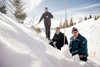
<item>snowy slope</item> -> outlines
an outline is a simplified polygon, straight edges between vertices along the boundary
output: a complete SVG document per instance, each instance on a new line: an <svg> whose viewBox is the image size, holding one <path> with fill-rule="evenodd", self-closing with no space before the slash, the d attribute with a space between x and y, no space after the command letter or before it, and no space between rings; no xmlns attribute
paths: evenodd
<svg viewBox="0 0 100 67"><path fill-rule="evenodd" d="M86 21L84 21L74 26L73 27L75 27L79 29L79 33L86 37L88 41L88 47L89 59L90 59L100 65L100 40L99 42L100 38L100 19L99 19L96 21L93 20L95 19L90 19ZM67 28L66 31L66 36L68 37L68 41L72 35L71 33L72 27L69 27L71 28ZM52 29L51 36L52 34L51 39L53 36L55 31L53 30ZM63 32L64 32L64 29L60 30ZM43 33L42 32L42 34L43 34Z"/></svg>
<svg viewBox="0 0 100 67"><path fill-rule="evenodd" d="M66 57L58 50L54 48L45 42L40 38L38 36L40 35L35 32L28 29L19 24L15 21L8 17L0 13L0 67L70 67L68 66L72 67L99 67L97 66L98 65L94 66L92 62L88 63L83 62L78 60L75 60L72 58L71 57L68 50L66 50L66 53L68 57ZM66 45L65 48L67 47ZM69 57L71 58L68 58Z"/></svg>

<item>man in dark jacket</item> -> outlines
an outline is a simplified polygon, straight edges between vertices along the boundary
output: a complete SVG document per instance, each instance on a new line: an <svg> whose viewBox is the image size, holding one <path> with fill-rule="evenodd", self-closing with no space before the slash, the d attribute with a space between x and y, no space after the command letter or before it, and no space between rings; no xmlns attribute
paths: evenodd
<svg viewBox="0 0 100 67"><path fill-rule="evenodd" d="M87 41L85 37L84 37L80 34L78 33L78 29L74 27L73 26L72 32L73 36L70 38L70 42L69 47L70 51L72 54L72 56L74 56L78 54L80 59L80 60L85 61L87 61L88 53L87 45Z"/></svg>
<svg viewBox="0 0 100 67"><path fill-rule="evenodd" d="M44 12L40 19L38 25L40 23L43 18L44 20L44 24L45 28L46 38L48 38L49 41L50 39L50 32L51 22L51 18L53 18L53 16L49 11L48 13L48 8L46 6L45 10L45 14Z"/></svg>
<svg viewBox="0 0 100 67"><path fill-rule="evenodd" d="M58 26L56 29L56 34L55 32L53 39L51 40L53 41L48 44L53 45L51 46L55 47L60 50L61 50L61 46L62 48L64 44L64 34L60 32L60 28ZM65 35L65 44L68 44L67 37Z"/></svg>

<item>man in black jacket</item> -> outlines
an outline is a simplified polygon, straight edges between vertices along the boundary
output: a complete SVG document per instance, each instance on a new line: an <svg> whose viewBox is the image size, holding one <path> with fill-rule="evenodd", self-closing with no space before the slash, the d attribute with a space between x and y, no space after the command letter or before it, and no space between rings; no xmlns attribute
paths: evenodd
<svg viewBox="0 0 100 67"><path fill-rule="evenodd" d="M45 14L44 12L40 19L38 25L40 23L43 18L44 20L44 24L45 28L46 38L48 38L49 41L50 39L50 32L51 22L51 18L53 18L53 16L49 11L48 13L48 8L46 6L45 10Z"/></svg>
<svg viewBox="0 0 100 67"><path fill-rule="evenodd" d="M60 50L62 49L60 48L64 46L64 34L60 32L60 28L58 26L56 29L56 33L55 33L53 38L51 42L49 44L53 46L54 47L55 47ZM65 35L65 44L68 44L67 37Z"/></svg>

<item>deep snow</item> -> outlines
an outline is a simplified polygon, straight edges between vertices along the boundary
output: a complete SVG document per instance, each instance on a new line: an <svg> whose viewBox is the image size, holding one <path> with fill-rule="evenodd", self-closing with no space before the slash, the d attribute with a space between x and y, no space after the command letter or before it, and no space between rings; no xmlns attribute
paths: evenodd
<svg viewBox="0 0 100 67"><path fill-rule="evenodd" d="M19 24L14 20L5 15L0 13L0 67L70 67L68 66L73 67L97 67L99 66L95 64L91 61L89 61L86 63L78 60L78 57L76 56L72 58L68 50L68 48L66 44L62 49L62 51L60 51L56 49L51 46L46 42L44 41L43 37L41 38L40 34L37 34L36 32L25 27L20 24ZM96 29L97 32L98 30L98 28L100 24L99 22L97 25L94 23L93 28L89 27L91 30ZM71 28L70 28L66 30L70 32L67 33L67 37L68 35L70 38L70 33ZM95 46L97 43L98 45L99 46L93 47L93 50L98 47L100 46L99 42L96 42ZM98 57L95 57L98 59L100 55L99 54L100 53L96 52ZM95 31L91 36L95 37ZM85 28L80 27L80 29L86 30L85 29ZM87 33L87 35L89 35L91 34ZM97 39L100 39L98 36ZM81 24L79 25L84 25L82 24ZM89 37L90 36L86 37L89 38ZM89 48L92 49L92 47ZM97 60L96 60L94 61L99 61ZM91 45L93 45L92 43Z"/></svg>
<svg viewBox="0 0 100 67"><path fill-rule="evenodd" d="M100 35L99 37L100 33L100 19L99 19L96 21L95 22L93 17L92 19L90 19L86 21L84 21L74 26L70 27L66 29L66 35L68 39L69 40L72 35L71 33L72 29L72 27L75 27L79 29L79 33L83 35L83 36L87 38L88 42L88 49L89 57L88 58L97 63L100 65L100 47L99 49L100 45L100 40L99 42L100 38ZM52 33L51 36L52 34L51 39L53 36L55 31L53 29L51 33ZM65 29L60 30L63 32L64 32ZM43 34L43 33L42 32L42 34Z"/></svg>

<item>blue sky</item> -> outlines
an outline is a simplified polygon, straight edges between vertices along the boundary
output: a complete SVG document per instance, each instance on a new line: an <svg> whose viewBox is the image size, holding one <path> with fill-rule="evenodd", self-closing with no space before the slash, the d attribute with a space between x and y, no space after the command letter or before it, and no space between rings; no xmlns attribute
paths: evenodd
<svg viewBox="0 0 100 67"><path fill-rule="evenodd" d="M28 15L29 15L27 20L26 18L26 21L28 21L32 19L33 17L34 16L35 16L35 20L37 23L39 19L44 11L44 8L47 7L48 7L49 11L54 15L54 19L52 19L56 21L56 20L60 21L61 17L62 18L64 22L65 16L65 12L66 4L66 0L28 0L31 1L27 3L27 4L30 9L30 11L27 11ZM79 19L85 17L83 16L87 16L87 18L90 14L94 15L92 16L100 14L100 0L67 0L67 12L68 20L69 18L70 20L71 16L76 23Z"/></svg>

